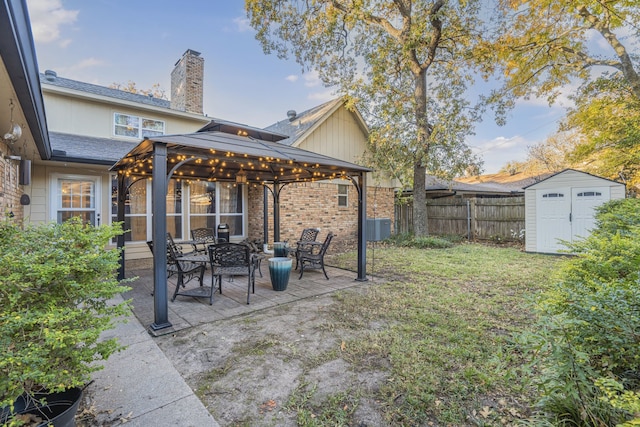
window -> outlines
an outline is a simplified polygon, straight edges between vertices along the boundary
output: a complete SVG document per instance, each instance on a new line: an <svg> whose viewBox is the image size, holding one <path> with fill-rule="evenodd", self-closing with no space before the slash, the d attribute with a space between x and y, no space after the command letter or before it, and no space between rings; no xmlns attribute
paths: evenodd
<svg viewBox="0 0 640 427"><path fill-rule="evenodd" d="M53 175L56 197L52 200L54 205L52 211L56 222L61 223L73 217L80 216L85 224L100 225L100 220L99 209L98 205L99 197L97 193L99 189L98 182L100 178L94 177L75 176L67 175Z"/></svg>
<svg viewBox="0 0 640 427"><path fill-rule="evenodd" d="M544 198L560 198L564 197L564 194L560 193L548 193L541 196Z"/></svg>
<svg viewBox="0 0 640 427"><path fill-rule="evenodd" d="M171 179L168 184L166 212L167 230L176 239L190 239L189 232L183 227L188 218L188 226L187 230L201 227L214 228L220 223L228 223L230 236L244 236L244 187L233 183L191 182L187 186L183 180ZM152 221L151 180L143 179L135 182L128 188L125 200L125 242L142 242L152 239ZM112 204L111 217L112 222L117 222L117 177L112 175L112 193L111 200Z"/></svg>
<svg viewBox="0 0 640 427"><path fill-rule="evenodd" d="M223 223L228 225L230 236L244 236L244 186L232 183L192 182L189 186L190 197L189 202L190 211L189 214L189 229L204 227L205 228L216 228L216 225Z"/></svg>
<svg viewBox="0 0 640 427"><path fill-rule="evenodd" d="M136 116L118 113L114 113L114 135L141 139L147 136L155 136L164 134L165 125L164 121L149 119Z"/></svg>
<svg viewBox="0 0 640 427"><path fill-rule="evenodd" d="M591 191L587 191L585 192L581 192L577 194L577 197L592 197L596 196L597 197L602 196L602 194L601 192Z"/></svg>
<svg viewBox="0 0 640 427"><path fill-rule="evenodd" d="M348 185L340 184L338 184L338 207L348 207Z"/></svg>
<svg viewBox="0 0 640 427"><path fill-rule="evenodd" d="M124 182L128 189L125 198L125 219L123 227L125 231L125 241L143 242L151 239L152 223L151 180L141 179L129 186L130 182ZM182 211L182 182L172 179L168 184L168 188L166 202L167 230L175 239L182 239ZM112 175L111 218L112 223L117 221L117 177Z"/></svg>

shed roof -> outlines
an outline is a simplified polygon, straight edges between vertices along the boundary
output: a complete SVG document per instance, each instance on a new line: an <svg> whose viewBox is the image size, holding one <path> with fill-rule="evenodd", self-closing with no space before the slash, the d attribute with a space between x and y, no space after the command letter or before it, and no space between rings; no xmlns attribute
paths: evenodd
<svg viewBox="0 0 640 427"><path fill-rule="evenodd" d="M595 175L585 172L574 169L568 168L561 171L551 175L537 182L524 187L524 189L528 189L564 174L571 172L577 173L585 175L585 177L589 177L597 179L624 186L624 184L610 179Z"/></svg>

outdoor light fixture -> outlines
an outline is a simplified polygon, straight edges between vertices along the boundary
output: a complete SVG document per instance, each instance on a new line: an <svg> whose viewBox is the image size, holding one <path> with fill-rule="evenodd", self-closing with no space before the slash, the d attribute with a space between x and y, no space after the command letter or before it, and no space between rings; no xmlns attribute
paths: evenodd
<svg viewBox="0 0 640 427"><path fill-rule="evenodd" d="M235 179L236 183L239 184L246 184L247 182L247 177L245 172L241 170L236 174Z"/></svg>
<svg viewBox="0 0 640 427"><path fill-rule="evenodd" d="M22 127L18 124L13 122L13 111L14 105L12 99L10 99L10 119L11 125L9 130L5 135L4 133L3 139L12 142L17 141L21 137L22 133Z"/></svg>

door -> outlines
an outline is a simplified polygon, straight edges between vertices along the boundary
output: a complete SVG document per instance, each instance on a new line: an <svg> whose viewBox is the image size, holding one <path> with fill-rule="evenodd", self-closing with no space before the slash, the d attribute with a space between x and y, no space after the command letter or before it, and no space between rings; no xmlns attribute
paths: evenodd
<svg viewBox="0 0 640 427"><path fill-rule="evenodd" d="M571 192L569 188L559 188L555 189L536 190L537 232L537 244L539 252L556 253L563 249L567 249L565 245L561 243L562 240L571 241L572 232L571 221Z"/></svg>
<svg viewBox="0 0 640 427"><path fill-rule="evenodd" d="M100 178L92 176L66 175L52 174L52 181L53 195L52 200L52 219L57 222L61 223L69 218L77 216L81 217L84 223L90 224L95 226L100 225Z"/></svg>
<svg viewBox="0 0 640 427"><path fill-rule="evenodd" d="M587 237L591 234L591 230L595 227L594 209L604 203L610 200L610 187L591 187L589 188L572 188L572 206L571 210L572 222L572 241Z"/></svg>

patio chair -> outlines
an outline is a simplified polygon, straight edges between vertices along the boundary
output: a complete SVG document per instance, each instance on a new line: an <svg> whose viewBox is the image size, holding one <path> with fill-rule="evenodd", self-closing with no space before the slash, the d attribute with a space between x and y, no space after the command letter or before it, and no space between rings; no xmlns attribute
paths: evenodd
<svg viewBox="0 0 640 427"><path fill-rule="evenodd" d="M188 252L184 252L182 245L176 243L173 238L170 232L166 232L167 246L171 246L175 253L177 257L180 257L190 255L196 253L195 251Z"/></svg>
<svg viewBox="0 0 640 427"><path fill-rule="evenodd" d="M192 245L195 252L206 253L208 245L216 243L215 233L213 228L208 228L202 227L202 228L191 229L192 242L193 241Z"/></svg>
<svg viewBox="0 0 640 427"><path fill-rule="evenodd" d="M250 304L250 292L255 293L255 272L256 262L247 245L236 243L229 243L225 242L208 246L212 275L212 287L217 279L219 291L222 293L222 275L233 276L247 276L248 280L247 295L247 304Z"/></svg>
<svg viewBox="0 0 640 427"><path fill-rule="evenodd" d="M295 256L296 260L296 264L295 269L298 270L299 258L299 254L303 252L311 252L313 245L309 242L315 242L320 230L319 228L305 228L302 232L300 238L295 242L295 246L291 246L288 251L288 254Z"/></svg>
<svg viewBox="0 0 640 427"><path fill-rule="evenodd" d="M199 298L208 298L211 306L213 301L214 286L204 286L203 281L204 273L206 268L205 263L186 261L180 259L171 245L167 245L167 265L172 267L176 271L177 277L176 287L171 300L173 303L178 295ZM186 288L186 284L194 277L198 277L199 287ZM185 276L187 279L185 283Z"/></svg>
<svg viewBox="0 0 640 427"><path fill-rule="evenodd" d="M324 275L327 280L329 279L325 269L324 257L334 235L332 232L329 232L321 245L319 242L311 242L305 243L311 247L311 251L303 251L298 253L298 260L300 267L300 274L299 278L300 280L305 270L306 269L322 269Z"/></svg>
<svg viewBox="0 0 640 427"><path fill-rule="evenodd" d="M167 232L167 279L177 274L176 288L171 301L174 301L177 295L196 297L208 297L210 305L212 304L213 294L213 287L209 287L203 286L203 278L206 267L204 263L180 260L181 257L177 253L175 244L171 244L169 240L170 234ZM195 288L187 289L186 284L196 277L201 285ZM153 254L154 248L153 241L146 241L147 245ZM180 291L180 287L185 289ZM150 295L154 295L153 291Z"/></svg>

